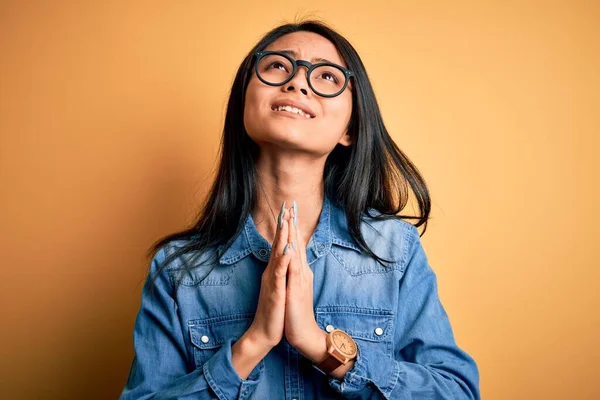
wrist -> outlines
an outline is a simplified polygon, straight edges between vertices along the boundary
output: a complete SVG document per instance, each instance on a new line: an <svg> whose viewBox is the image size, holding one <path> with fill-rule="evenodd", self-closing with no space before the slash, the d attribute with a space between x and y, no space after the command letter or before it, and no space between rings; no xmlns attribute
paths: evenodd
<svg viewBox="0 0 600 400"><path fill-rule="evenodd" d="M251 329L250 329L241 336L239 340L246 353L254 355L256 357L264 358L271 350L275 346L264 340Z"/></svg>
<svg viewBox="0 0 600 400"><path fill-rule="evenodd" d="M330 373L331 376L339 380L343 380L345 375L349 371L354 367L355 363L355 359L348 361L346 365L342 365Z"/></svg>
<svg viewBox="0 0 600 400"><path fill-rule="evenodd" d="M348 351L352 349L347 347L345 357L347 361L346 364L340 365L336 368L329 361L323 365L323 369L319 367L325 373L339 380L343 380L345 375L354 367L357 353L353 349L350 354ZM318 364L328 357L335 357L328 352L334 351L333 352L338 355L334 358L342 357L344 352L339 349L334 350L336 346L332 343L329 343L328 336L333 334L320 330L319 329L324 345L321 351L317 353L316 346L313 354L316 354L310 358L313 364ZM340 334L337 329L332 332L339 337ZM358 346L350 336L349 339L356 345L356 351ZM328 348L328 343L331 344L332 348ZM343 335L349 335L342 331L341 331ZM342 344L342 349L345 347ZM331 370L331 368L335 368L335 369Z"/></svg>
<svg viewBox="0 0 600 400"><path fill-rule="evenodd" d="M303 342L294 347L305 357L315 364L319 362L326 357L327 353L327 342L326 344L327 333L319 328L318 328L311 334L307 336Z"/></svg>
<svg viewBox="0 0 600 400"><path fill-rule="evenodd" d="M246 379L252 371L270 351L272 347L266 346L259 341L257 341L247 332L236 341L233 343L231 351L232 353L232 364L238 375L242 379Z"/></svg>

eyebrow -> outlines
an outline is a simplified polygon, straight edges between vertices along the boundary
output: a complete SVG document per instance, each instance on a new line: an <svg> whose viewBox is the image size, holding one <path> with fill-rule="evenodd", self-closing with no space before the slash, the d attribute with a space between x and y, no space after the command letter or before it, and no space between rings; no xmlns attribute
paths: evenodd
<svg viewBox="0 0 600 400"><path fill-rule="evenodd" d="M285 50L278 50L278 51L289 55L297 59L298 55L298 54L296 51L288 49L283 49ZM314 62L323 62L337 64L327 59L318 57L313 57L312 60Z"/></svg>

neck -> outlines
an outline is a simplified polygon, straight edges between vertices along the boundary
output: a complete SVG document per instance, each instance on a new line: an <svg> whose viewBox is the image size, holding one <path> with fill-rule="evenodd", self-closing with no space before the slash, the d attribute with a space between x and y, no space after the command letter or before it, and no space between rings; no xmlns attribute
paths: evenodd
<svg viewBox="0 0 600 400"><path fill-rule="evenodd" d="M292 206L295 199L298 209L298 225L304 237L302 238L307 244L317 226L322 207L324 195L323 184L323 178L324 162L315 161L314 159L309 162L283 155L275 156L266 156L262 153L256 164L257 176L257 183L256 194L258 200L252 212L252 216L259 233L272 244L274 242L278 215L281 205L285 201L288 209Z"/></svg>

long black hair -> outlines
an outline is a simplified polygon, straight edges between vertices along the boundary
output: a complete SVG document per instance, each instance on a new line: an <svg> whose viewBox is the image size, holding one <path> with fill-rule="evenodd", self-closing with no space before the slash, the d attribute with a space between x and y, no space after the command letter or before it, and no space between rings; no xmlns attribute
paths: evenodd
<svg viewBox="0 0 600 400"><path fill-rule="evenodd" d="M369 217L379 219L403 219L416 220L414 227L424 225L421 237L425 233L431 207L429 193L424 180L415 166L393 141L384 125L377 101L365 68L357 52L346 39L330 27L319 21L309 20L279 26L271 30L249 51L237 71L230 93L220 147L220 157L218 171L210 190L195 221L190 228L168 235L156 241L147 252L150 259L164 246L174 240L184 240L186 244L168 256L158 270L156 277L174 259L188 252L200 252L220 246L229 247L240 232L256 201L257 173L254 166L260 149L251 139L244 128L244 103L247 86L253 72L254 52L263 50L277 39L289 33L304 31L319 34L333 43L348 67L355 75L352 85L352 111L348 129L353 143L349 146L337 145L329 155L324 168L324 191L333 204L345 210L349 232L363 250L379 262L390 262L379 257L369 248L362 235L359 227L368 209L376 209L380 215ZM398 215L407 205L409 198L409 185L415 196L419 210L419 216ZM200 265L185 265L186 273Z"/></svg>

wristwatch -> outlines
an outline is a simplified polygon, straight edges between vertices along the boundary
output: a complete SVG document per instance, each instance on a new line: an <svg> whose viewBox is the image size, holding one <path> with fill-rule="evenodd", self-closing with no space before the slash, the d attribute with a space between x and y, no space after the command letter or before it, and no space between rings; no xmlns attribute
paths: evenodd
<svg viewBox="0 0 600 400"><path fill-rule="evenodd" d="M315 367L324 373L329 374L336 369L341 366L356 358L358 352L356 344L352 337L345 332L339 329L335 329L326 336L327 350L327 354L324 359L318 362Z"/></svg>

